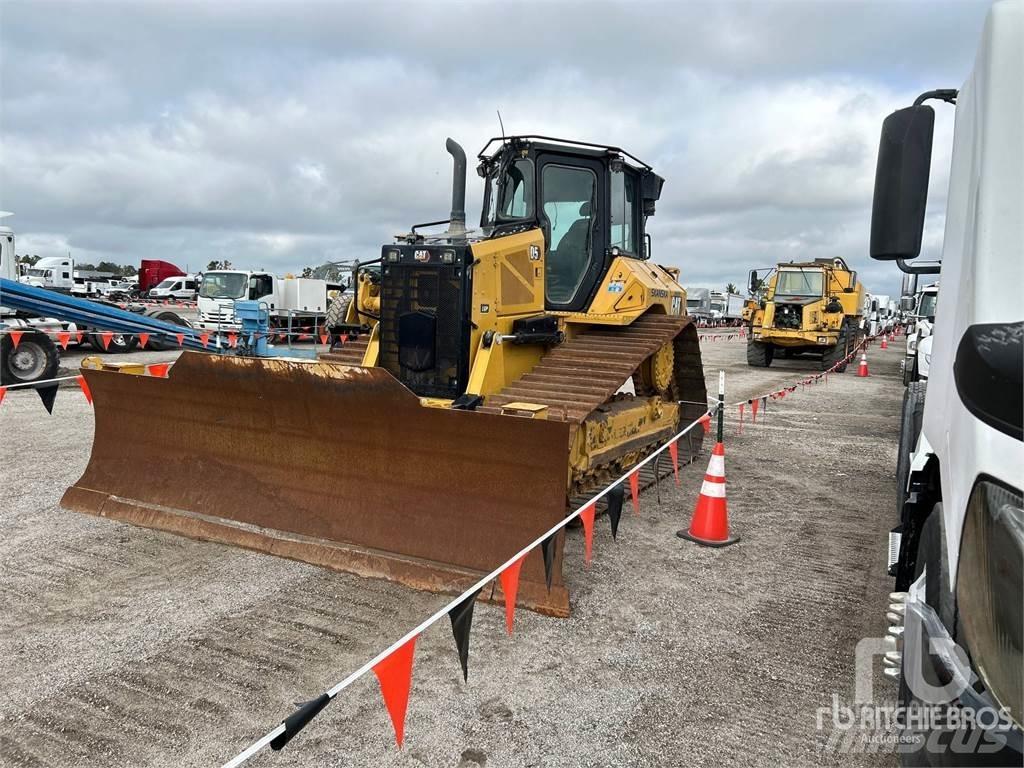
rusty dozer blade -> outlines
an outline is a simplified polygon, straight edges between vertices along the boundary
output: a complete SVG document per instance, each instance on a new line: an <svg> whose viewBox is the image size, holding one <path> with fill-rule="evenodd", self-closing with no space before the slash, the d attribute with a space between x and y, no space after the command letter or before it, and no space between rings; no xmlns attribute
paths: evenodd
<svg viewBox="0 0 1024 768"><path fill-rule="evenodd" d="M568 423L427 407L384 369L184 352L166 378L82 369L95 403L95 435L91 459L82 477L62 498L63 507L197 538L240 546L364 576L381 577L421 589L459 593L564 518L566 506ZM521 570L520 605L551 615L568 616L568 594L561 577L562 533L556 546L551 589L547 588L540 548L529 554Z"/></svg>

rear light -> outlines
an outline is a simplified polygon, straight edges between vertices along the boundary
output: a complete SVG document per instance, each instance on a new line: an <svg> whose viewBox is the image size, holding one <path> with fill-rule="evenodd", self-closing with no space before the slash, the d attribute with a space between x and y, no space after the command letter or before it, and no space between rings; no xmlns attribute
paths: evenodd
<svg viewBox="0 0 1024 768"><path fill-rule="evenodd" d="M1024 576L1024 501L1020 492L987 480L980 480L975 486L968 504L962 540L957 583L957 607L963 626L966 643L982 680L999 705L1007 708L1018 727L1024 718Z"/></svg>

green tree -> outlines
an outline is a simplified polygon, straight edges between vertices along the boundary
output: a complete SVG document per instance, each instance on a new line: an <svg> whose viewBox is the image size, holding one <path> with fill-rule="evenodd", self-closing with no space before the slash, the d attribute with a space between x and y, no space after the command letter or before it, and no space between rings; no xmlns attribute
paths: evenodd
<svg viewBox="0 0 1024 768"><path fill-rule="evenodd" d="M307 266L303 268L301 275L302 278L313 278L313 267Z"/></svg>
<svg viewBox="0 0 1024 768"><path fill-rule="evenodd" d="M726 287L726 294L736 294L739 292L737 286L730 282Z"/></svg>
<svg viewBox="0 0 1024 768"><path fill-rule="evenodd" d="M206 267L207 271L214 270L228 270L232 269L232 265L230 261L226 260L211 260Z"/></svg>

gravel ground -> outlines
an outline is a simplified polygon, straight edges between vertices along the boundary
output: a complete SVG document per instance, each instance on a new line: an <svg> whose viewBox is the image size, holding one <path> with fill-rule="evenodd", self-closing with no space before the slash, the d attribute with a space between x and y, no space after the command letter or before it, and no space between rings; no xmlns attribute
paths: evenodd
<svg viewBox="0 0 1024 768"><path fill-rule="evenodd" d="M436 624L418 640L404 750L398 750L372 674L350 687L281 753L263 751L251 766L479 766L893 765L889 754L842 755L823 750L815 711L853 692L853 646L863 637L884 635L887 591L884 549L894 503L893 473L900 406L899 351L871 349L872 378L859 379L850 372L769 405L767 418L735 435L735 408L725 429L731 526L743 536L738 546L704 549L675 537L692 512L705 462L684 470L681 489L668 482L641 495L641 515L624 518L617 543L599 520L592 566L582 567L582 533L569 531L565 576L572 595L572 618L554 620L520 610L513 637L506 636L501 607L478 605L472 635L469 683L463 683L447 622ZM0 410L0 530L0 766L203 766L220 764L281 720L297 701L313 698L446 602L447 598L266 556L63 511L57 501L85 467L91 443L92 411L77 391L62 391L49 418L32 392L10 391ZM747 368L742 341L703 344L709 392L717 389L718 370L726 370L729 402L777 388L817 369L814 362L780 359L769 369ZM134 354L155 361L175 356L167 352ZM126 464L124 472L144 474L145 468Z"/></svg>

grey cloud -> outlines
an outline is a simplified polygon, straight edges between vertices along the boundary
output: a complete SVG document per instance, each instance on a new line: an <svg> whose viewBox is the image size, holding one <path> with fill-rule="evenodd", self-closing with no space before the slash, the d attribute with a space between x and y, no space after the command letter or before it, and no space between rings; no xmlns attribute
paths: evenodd
<svg viewBox="0 0 1024 768"><path fill-rule="evenodd" d="M749 266L821 254L846 256L892 293L896 270L866 262L867 220L878 128L882 117L927 87L955 85L967 74L985 6L971 3L533 3L142 4L6 2L0 10L0 133L4 162L0 186L0 207L13 211L24 249L69 248L84 259L162 257L200 266L214 257L283 271L334 258L372 257L391 234L447 213L450 165L442 143L451 134L473 151L498 129L495 109L501 109L507 131L549 133L620 144L652 162L669 181L652 226L658 258L682 267L684 282L741 282ZM931 210L942 209L951 118L940 113ZM479 209L480 181L470 175L469 214ZM927 243L934 250L942 235L932 216Z"/></svg>

